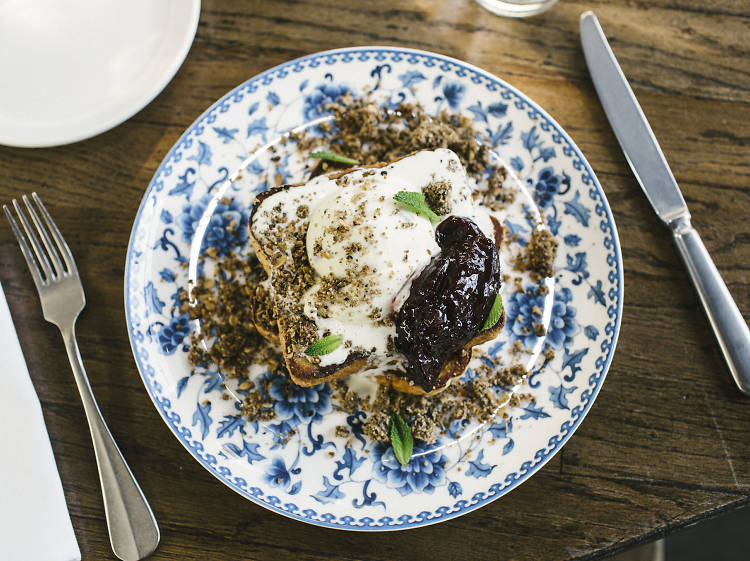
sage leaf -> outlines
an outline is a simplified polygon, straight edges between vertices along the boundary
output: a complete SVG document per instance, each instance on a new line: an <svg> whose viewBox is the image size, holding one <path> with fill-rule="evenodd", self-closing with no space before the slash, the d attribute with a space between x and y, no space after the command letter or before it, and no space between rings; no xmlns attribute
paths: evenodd
<svg viewBox="0 0 750 561"><path fill-rule="evenodd" d="M312 158L323 159L339 163L351 165L356 165L360 162L354 159L346 157L330 151L316 151L309 156Z"/></svg>
<svg viewBox="0 0 750 561"><path fill-rule="evenodd" d="M411 430L409 426L398 413L392 413L390 437L393 450L396 458L402 466L406 466L411 458L413 450L413 438Z"/></svg>
<svg viewBox="0 0 750 561"><path fill-rule="evenodd" d="M333 334L324 337L311 344L305 349L304 353L309 356L317 356L329 354L338 348L343 343L344 335L337 334Z"/></svg>
<svg viewBox="0 0 750 561"><path fill-rule="evenodd" d="M421 215L428 219L433 225L441 222L439 216L432 211L427 204L423 194L419 192L402 191L394 195L394 200L403 208Z"/></svg>
<svg viewBox="0 0 750 561"><path fill-rule="evenodd" d="M503 305L502 298L500 292L496 296L488 316L482 328L482 332L483 331L493 328L498 322L502 316L503 312Z"/></svg>

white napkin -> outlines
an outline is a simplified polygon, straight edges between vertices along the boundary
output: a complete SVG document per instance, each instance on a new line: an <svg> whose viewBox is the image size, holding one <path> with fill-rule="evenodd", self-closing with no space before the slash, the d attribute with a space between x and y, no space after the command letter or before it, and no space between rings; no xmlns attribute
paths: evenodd
<svg viewBox="0 0 750 561"><path fill-rule="evenodd" d="M2 401L0 405L0 559L11 561L79 561L81 556L72 526L39 401L30 379L3 291L0 284L0 393Z"/></svg>

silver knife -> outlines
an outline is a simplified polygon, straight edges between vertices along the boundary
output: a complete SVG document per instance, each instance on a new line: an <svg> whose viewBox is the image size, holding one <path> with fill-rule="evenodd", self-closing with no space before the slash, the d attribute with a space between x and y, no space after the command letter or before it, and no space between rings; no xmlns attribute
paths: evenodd
<svg viewBox="0 0 750 561"><path fill-rule="evenodd" d="M586 62L601 103L629 164L635 176L659 218L670 228L735 382L743 393L750 395L750 330L715 266L696 230L692 227L688 208L651 128L626 79L594 14L589 11L582 14L580 23L581 39Z"/></svg>

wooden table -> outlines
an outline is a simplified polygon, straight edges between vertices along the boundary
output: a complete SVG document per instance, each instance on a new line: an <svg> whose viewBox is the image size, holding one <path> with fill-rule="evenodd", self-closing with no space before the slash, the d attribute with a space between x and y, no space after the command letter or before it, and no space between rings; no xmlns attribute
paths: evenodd
<svg viewBox="0 0 750 561"><path fill-rule="evenodd" d="M89 304L79 323L80 344L100 406L161 522L162 544L153 559L193 560L266 559L484 559L553 560L593 558L663 534L748 502L750 489L750 401L736 390L673 246L632 177L596 97L582 58L578 30L579 13L595 10L673 168L700 232L746 317L750 312L750 4L734 0L563 1L543 16L521 21L495 17L468 0L347 1L343 0L254 1L204 0L198 34L185 64L163 94L128 122L93 139L54 149L0 149L0 201L34 190L46 201L77 258ZM508 80L546 108L574 138L596 171L612 206L623 248L626 294L621 337L607 380L591 413L563 450L522 487L480 510L440 525L387 535L340 532L294 522L256 506L219 483L184 450L159 417L143 387L131 354L123 310L123 267L130 228L143 193L158 164L185 128L219 96L256 73L297 56L337 47L368 44L399 45L437 51L474 63ZM30 276L8 228L0 227L0 274L44 411L76 533L85 560L111 559L96 469L84 416L57 330L43 321Z"/></svg>

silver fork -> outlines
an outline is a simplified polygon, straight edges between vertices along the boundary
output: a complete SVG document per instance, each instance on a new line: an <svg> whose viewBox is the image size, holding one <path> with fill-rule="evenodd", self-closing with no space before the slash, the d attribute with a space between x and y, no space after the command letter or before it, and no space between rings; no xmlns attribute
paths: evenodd
<svg viewBox="0 0 750 561"><path fill-rule="evenodd" d="M35 234L18 201L13 199L12 204L23 228L22 232L7 205L2 206L27 263L38 292L45 319L58 327L62 335L89 426L98 469L111 545L116 556L123 561L138 561L150 555L157 547L160 537L158 525L147 501L106 425L92 392L79 351L75 334L76 321L85 304L85 296L75 262L68 246L36 193L31 193L35 206L25 194L22 198L36 230Z"/></svg>

